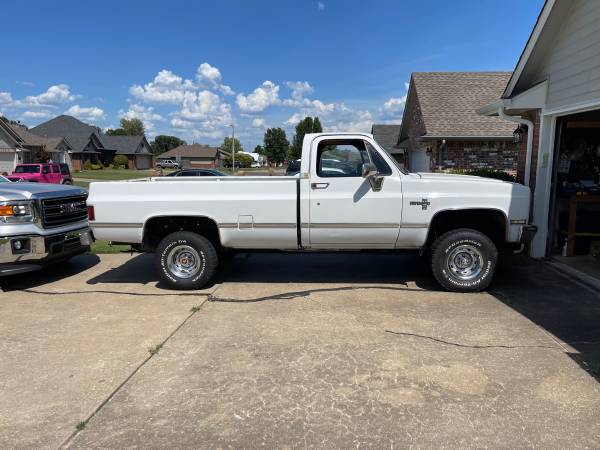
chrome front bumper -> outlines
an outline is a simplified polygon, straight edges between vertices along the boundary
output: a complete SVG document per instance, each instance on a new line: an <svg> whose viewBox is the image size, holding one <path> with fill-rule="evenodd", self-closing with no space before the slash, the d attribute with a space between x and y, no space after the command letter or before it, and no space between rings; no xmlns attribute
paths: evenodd
<svg viewBox="0 0 600 450"><path fill-rule="evenodd" d="M58 233L46 235L28 234L0 237L0 275L7 264L11 265L23 263L34 264L40 264L60 259L75 254L84 252L91 244L93 240L89 227L85 227L74 230ZM15 245L18 241L21 245Z"/></svg>

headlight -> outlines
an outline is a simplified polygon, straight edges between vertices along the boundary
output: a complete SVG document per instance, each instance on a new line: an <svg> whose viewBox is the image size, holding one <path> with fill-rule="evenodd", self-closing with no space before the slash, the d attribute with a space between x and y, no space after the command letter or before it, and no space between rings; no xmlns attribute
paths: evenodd
<svg viewBox="0 0 600 450"><path fill-rule="evenodd" d="M34 221L34 214L32 204L31 202L0 202L0 224L29 223Z"/></svg>

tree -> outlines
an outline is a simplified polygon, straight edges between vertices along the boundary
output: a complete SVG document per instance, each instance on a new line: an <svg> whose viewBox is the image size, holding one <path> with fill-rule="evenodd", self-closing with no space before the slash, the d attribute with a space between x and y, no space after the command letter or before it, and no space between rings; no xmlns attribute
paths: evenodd
<svg viewBox="0 0 600 450"><path fill-rule="evenodd" d="M152 153L156 155L166 152L172 149L182 145L186 145L186 142L175 136L165 135L157 135L151 145Z"/></svg>
<svg viewBox="0 0 600 450"><path fill-rule="evenodd" d="M243 153L236 152L235 161L236 167L247 168L251 166L254 160L250 155ZM225 165L231 167L233 163L231 156L227 156L224 161L225 161Z"/></svg>
<svg viewBox="0 0 600 450"><path fill-rule="evenodd" d="M257 145L254 150L254 154L255 153L259 155L265 155L265 150L263 146L259 145Z"/></svg>
<svg viewBox="0 0 600 450"><path fill-rule="evenodd" d="M228 153L231 153L232 145L231 137L225 137L223 142L220 147L221 149L222 150ZM243 148L240 141L236 138L234 138L233 147L234 145L234 150L236 153L244 150L243 149Z"/></svg>
<svg viewBox="0 0 600 450"><path fill-rule="evenodd" d="M297 159L301 158L302 146L305 134L310 133L314 133L323 132L322 127L320 121L318 117L313 118L308 116L301 120L296 127L291 148L289 154L289 159Z"/></svg>
<svg viewBox="0 0 600 450"><path fill-rule="evenodd" d="M140 136L145 134L145 128L143 122L137 118L120 118L120 128L116 129L111 129L107 130L106 134L112 136Z"/></svg>
<svg viewBox="0 0 600 450"><path fill-rule="evenodd" d="M289 150L289 142L286 137L285 131L280 128L268 128L264 135L264 148L265 154L270 162L276 163L280 163L284 161Z"/></svg>
<svg viewBox="0 0 600 450"><path fill-rule="evenodd" d="M116 155L113 160L113 164L117 167L115 168L120 168L122 167L127 168L128 166L128 159L126 155Z"/></svg>

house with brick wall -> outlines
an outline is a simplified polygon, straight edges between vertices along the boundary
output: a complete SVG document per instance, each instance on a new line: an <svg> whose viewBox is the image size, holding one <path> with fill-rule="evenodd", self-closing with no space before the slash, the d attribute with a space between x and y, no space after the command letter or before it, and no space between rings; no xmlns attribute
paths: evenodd
<svg viewBox="0 0 600 450"><path fill-rule="evenodd" d="M514 142L514 134L517 124L495 117L480 116L477 112L479 108L500 96L511 76L511 72L429 72L427 73L413 73L411 77L403 119L400 131L398 147L406 151L408 162L408 169L412 172L420 172L487 169L503 170L512 174L516 174L518 161L518 146Z"/></svg>

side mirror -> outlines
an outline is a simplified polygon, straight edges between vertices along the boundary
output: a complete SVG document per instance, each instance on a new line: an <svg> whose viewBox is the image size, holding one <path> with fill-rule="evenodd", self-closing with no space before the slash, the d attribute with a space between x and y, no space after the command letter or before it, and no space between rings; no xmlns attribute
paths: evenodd
<svg viewBox="0 0 600 450"><path fill-rule="evenodd" d="M362 168L362 177L367 179L370 178L374 177L379 174L378 173L377 167L372 163L363 163Z"/></svg>
<svg viewBox="0 0 600 450"><path fill-rule="evenodd" d="M362 176L368 180L374 192L381 191L384 177L380 176L376 166L372 163L364 163L362 167Z"/></svg>

